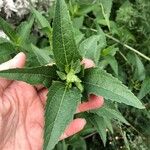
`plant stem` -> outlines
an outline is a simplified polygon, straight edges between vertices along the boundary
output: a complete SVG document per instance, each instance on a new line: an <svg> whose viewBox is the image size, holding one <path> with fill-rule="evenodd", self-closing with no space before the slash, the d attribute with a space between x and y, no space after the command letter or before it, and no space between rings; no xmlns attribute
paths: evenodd
<svg viewBox="0 0 150 150"><path fill-rule="evenodd" d="M106 36L107 37L111 39L125 47L130 50L134 52L147 60L150 61L150 58L143 54L137 50L128 45L123 43L117 39L107 34L105 34Z"/></svg>
<svg viewBox="0 0 150 150"><path fill-rule="evenodd" d="M134 52L140 56L144 58L149 61L150 61L150 58L145 55L137 50L128 45L123 43L119 40L110 35L105 33L106 37L113 40L114 41L120 44L130 50ZM91 28L90 30L93 30L91 31L97 32L97 30Z"/></svg>
<svg viewBox="0 0 150 150"><path fill-rule="evenodd" d="M84 137L84 139L86 139L98 133L96 131Z"/></svg>

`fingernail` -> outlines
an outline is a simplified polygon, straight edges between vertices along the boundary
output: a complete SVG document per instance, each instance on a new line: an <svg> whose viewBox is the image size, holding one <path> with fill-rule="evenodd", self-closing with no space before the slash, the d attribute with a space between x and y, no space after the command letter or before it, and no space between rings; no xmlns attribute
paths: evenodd
<svg viewBox="0 0 150 150"><path fill-rule="evenodd" d="M82 119L83 126L85 126L87 122L84 118L80 118Z"/></svg>
<svg viewBox="0 0 150 150"><path fill-rule="evenodd" d="M67 134L63 133L60 137L59 140L62 140L68 137Z"/></svg>

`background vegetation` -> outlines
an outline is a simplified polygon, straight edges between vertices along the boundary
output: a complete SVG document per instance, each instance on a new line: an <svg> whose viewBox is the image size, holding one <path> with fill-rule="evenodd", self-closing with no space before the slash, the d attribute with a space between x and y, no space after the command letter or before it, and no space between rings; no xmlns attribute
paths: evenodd
<svg viewBox="0 0 150 150"><path fill-rule="evenodd" d="M132 90L132 91L142 102L147 109L141 110L121 104L111 103L105 99L105 102L109 108L108 111L101 111L101 116L96 126L93 123L93 116L85 114L78 114L87 118L88 123L85 129L77 135L59 143L58 144L55 149L58 150L69 149L77 150L88 149L97 150L101 149L112 150L122 149L141 150L150 150L150 115L149 111L150 107L150 0L70 0L66 0L70 12L71 18L73 22L76 41L81 51L87 50L91 50L99 49L100 58L97 62L99 67L106 70L120 80ZM46 34L51 32L51 27L53 22L54 12L54 7L52 4L48 9L43 6L37 11L32 7L31 12L18 19L15 19L15 14L13 14L12 18L8 18L6 23L5 13L2 10L0 21L0 28L6 33L7 37L0 37L0 63L4 62L12 57L20 51L24 51L28 56L27 65L28 67L33 66L45 65L53 62L52 46L49 41L51 41L51 34ZM84 56L92 59L97 56L91 56L89 53ZM113 112L112 109L118 110ZM119 110L121 114L118 114Z"/></svg>

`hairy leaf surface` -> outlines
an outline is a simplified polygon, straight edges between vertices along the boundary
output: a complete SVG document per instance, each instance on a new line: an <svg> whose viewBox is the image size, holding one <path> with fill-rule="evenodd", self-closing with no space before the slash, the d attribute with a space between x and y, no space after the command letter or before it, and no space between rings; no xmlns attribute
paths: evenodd
<svg viewBox="0 0 150 150"><path fill-rule="evenodd" d="M46 86L47 87L49 87L53 79L54 80L57 76L56 71L56 67L54 66L51 67L47 66L43 66L41 67L32 68L16 69L12 69L0 71L0 77L7 78L11 80L17 80L27 82L27 83L35 85L36 84L42 84Z"/></svg>
<svg viewBox="0 0 150 150"><path fill-rule="evenodd" d="M54 21L53 28L53 51L55 60L57 65L60 70L64 71L66 66L68 67L70 66L72 62L76 62L79 58L80 57L79 54L76 44L76 42L74 36L73 27L70 16L69 17L69 12L67 8L67 6L64 0L57 0L56 5Z"/></svg>
<svg viewBox="0 0 150 150"><path fill-rule="evenodd" d="M85 71L85 77L83 82L85 86L86 91L90 94L91 93L98 95L100 95L108 99L119 102L120 103L124 103L128 105L142 109L145 108L135 95L124 85L116 78L115 78L110 74L105 71L98 68L92 68L94 69L89 69Z"/></svg>
<svg viewBox="0 0 150 150"><path fill-rule="evenodd" d="M65 84L64 84L60 82L54 82L50 88L49 91L46 107L45 118L45 124L44 143L44 150L52 150L57 143L59 139L59 138L64 131L66 127L73 118L73 116L76 110L77 105L81 98L81 96L80 91L76 88L74 88L68 89Z"/></svg>

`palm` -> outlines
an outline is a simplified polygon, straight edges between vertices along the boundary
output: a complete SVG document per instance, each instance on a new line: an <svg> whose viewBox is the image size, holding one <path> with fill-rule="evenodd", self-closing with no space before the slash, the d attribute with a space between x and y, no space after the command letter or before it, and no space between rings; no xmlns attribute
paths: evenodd
<svg viewBox="0 0 150 150"><path fill-rule="evenodd" d="M12 82L10 86L3 91L3 93L0 93L1 96L0 99L3 103L2 108L3 108L2 123L2 129L3 135L6 135L3 140L4 141L3 145L3 149L20 150L28 150L32 149L37 150L41 150L42 148L42 138L43 126L44 120L43 122L44 114L43 116L44 111L41 99L34 87L25 83L21 82Z"/></svg>

